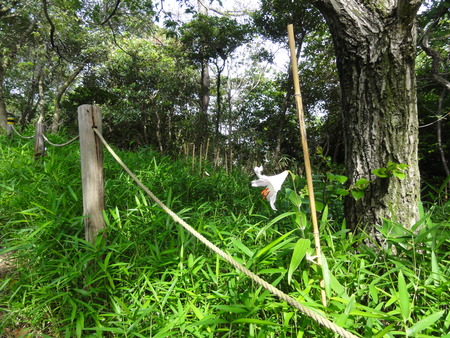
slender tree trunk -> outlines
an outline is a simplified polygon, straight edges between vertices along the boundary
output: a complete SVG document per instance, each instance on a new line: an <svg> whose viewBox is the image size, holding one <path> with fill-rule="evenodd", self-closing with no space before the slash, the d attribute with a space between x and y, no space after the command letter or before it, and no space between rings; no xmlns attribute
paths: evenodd
<svg viewBox="0 0 450 338"><path fill-rule="evenodd" d="M440 96L438 105L437 134L438 147L441 159L446 175L450 177L450 171L442 144L442 121L443 103L448 91L450 91L450 81L445 76L446 72L448 75L448 67L445 67L446 63L437 49L432 48L429 41L431 32L436 29L439 24L440 24L447 13L449 9L445 6L441 6L435 13L434 19L427 25L420 41L420 45L425 52L432 60L431 68L432 74L432 78L436 84L440 85L443 89ZM450 181L447 186L450 188Z"/></svg>
<svg viewBox="0 0 450 338"><path fill-rule="evenodd" d="M199 94L200 104L200 111L197 118L197 129L198 133L197 142L199 144L204 143L208 138L208 114L210 98L210 91L211 83L209 69L209 64L208 59L204 59L201 64L201 69L200 90ZM197 0L198 9L198 13L204 15L208 15L209 7L209 0Z"/></svg>
<svg viewBox="0 0 450 338"><path fill-rule="evenodd" d="M38 119L38 123L43 123L45 116L45 106L44 89L45 69L42 67L39 72L38 87L39 97L37 106L38 108L39 117Z"/></svg>
<svg viewBox="0 0 450 338"><path fill-rule="evenodd" d="M7 112L5 98L4 93L3 82L1 78L0 79L0 130L1 132L5 132L7 129Z"/></svg>
<svg viewBox="0 0 450 338"><path fill-rule="evenodd" d="M221 74L222 70L220 69L218 65L217 66L217 78L216 82L217 100L217 108L215 126L215 142L217 146L219 141L220 128L221 114L222 116L221 105L221 95L220 91L221 87Z"/></svg>
<svg viewBox="0 0 450 338"><path fill-rule="evenodd" d="M0 132L6 132L7 128L7 112L5 96L4 81L6 70L7 66L8 68L8 63L6 58L2 55L0 55L0 109Z"/></svg>
<svg viewBox="0 0 450 338"><path fill-rule="evenodd" d="M156 117L156 136L158 144L159 150L162 154L164 151L162 136L161 131L162 127L162 123L160 114L156 111L155 113Z"/></svg>
<svg viewBox="0 0 450 338"><path fill-rule="evenodd" d="M294 92L293 86L292 69L290 64L288 73L287 86L285 98L280 114L279 118L279 122L277 126L276 141L275 150L273 156L275 162L277 162L281 155L281 149L282 141L284 133L284 129L286 118L286 114L288 109L292 102L292 96ZM297 48L296 55L299 56L302 48L305 32L300 37L296 42Z"/></svg>
<svg viewBox="0 0 450 338"><path fill-rule="evenodd" d="M228 117L228 136L227 134L228 142L228 156L230 161L229 165L231 169L233 165L233 159L232 161L233 155L233 128L234 122L233 111L232 92L232 88L230 78L229 76L227 79L227 95Z"/></svg>
<svg viewBox="0 0 450 338"><path fill-rule="evenodd" d="M447 177L450 176L450 170L448 166L447 161L442 143L442 120L443 102L446 96L446 94L447 90L444 88L440 96L439 101L438 108L438 112L437 117L438 115L437 126L437 135L438 147L443 167ZM448 185L450 189L450 181Z"/></svg>
<svg viewBox="0 0 450 338"><path fill-rule="evenodd" d="M409 228L418 220L419 185L420 181L417 150L418 142L418 121L416 100L415 63L416 29L413 21L421 2L416 0L381 1L343 0L321 0L314 2L325 17L334 41L342 93L343 114L346 160L346 168L350 184L354 184L363 177L372 181L362 198L357 201L351 197L346 200L345 211L347 222L353 229L366 231L376 237L380 237L373 225L382 223L384 218L395 220ZM380 178L372 174L373 169L387 167L388 161L409 165L405 179L401 180L396 177Z"/></svg>

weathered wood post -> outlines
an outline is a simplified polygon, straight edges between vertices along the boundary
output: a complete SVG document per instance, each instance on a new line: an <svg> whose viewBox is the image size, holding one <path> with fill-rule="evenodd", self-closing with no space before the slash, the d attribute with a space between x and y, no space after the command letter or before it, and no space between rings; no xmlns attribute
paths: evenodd
<svg viewBox="0 0 450 338"><path fill-rule="evenodd" d="M79 135L82 178L83 206L84 211L85 239L94 245L97 236L100 231L105 228L105 224L103 215L104 205L104 189L103 166L103 146L101 141L92 129L96 128L102 133L101 114L100 106L90 105L83 105L78 108Z"/></svg>
<svg viewBox="0 0 450 338"><path fill-rule="evenodd" d="M7 127L6 131L7 135L8 138L12 138L14 134L13 127L14 127L15 119L13 116L7 116Z"/></svg>
<svg viewBox="0 0 450 338"><path fill-rule="evenodd" d="M39 122L37 122L35 127L34 150L34 159L37 160L41 159L45 154L45 144L44 137L46 128L44 124Z"/></svg>

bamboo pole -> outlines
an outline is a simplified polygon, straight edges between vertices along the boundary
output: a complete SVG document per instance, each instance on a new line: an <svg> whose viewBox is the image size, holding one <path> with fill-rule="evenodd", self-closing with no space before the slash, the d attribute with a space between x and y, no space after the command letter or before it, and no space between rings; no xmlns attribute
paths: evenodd
<svg viewBox="0 0 450 338"><path fill-rule="evenodd" d="M208 137L205 151L205 162L206 162L208 158L208 154L209 148L210 139Z"/></svg>
<svg viewBox="0 0 450 338"><path fill-rule="evenodd" d="M199 155L198 154L199 158L199 166L198 173L201 174L202 174L202 161L203 147L203 143L200 144Z"/></svg>
<svg viewBox="0 0 450 338"><path fill-rule="evenodd" d="M195 155L196 147L194 143L192 145L192 166L191 171L194 172L195 168Z"/></svg>
<svg viewBox="0 0 450 338"><path fill-rule="evenodd" d="M82 177L83 205L84 212L85 240L95 245L97 235L105 226L103 214L104 206L104 189L103 166L103 150L101 141L94 131L95 127L101 134L102 130L101 111L99 106L91 105L83 105L78 108L78 115L81 165Z"/></svg>
<svg viewBox="0 0 450 338"><path fill-rule="evenodd" d="M322 258L320 240L320 236L317 218L313 184L311 167L307 139L306 128L304 118L304 114L299 80L294 35L293 25L291 23L287 28L288 30L289 44L291 56L291 60L293 77L295 102L297 107L302 144L305 166L305 170L307 181L307 185L310 203L311 214L313 227L313 233L316 251L317 261L319 266L322 267ZM326 294L323 285L323 279L321 282L322 291L321 289L322 302L324 306L327 306Z"/></svg>

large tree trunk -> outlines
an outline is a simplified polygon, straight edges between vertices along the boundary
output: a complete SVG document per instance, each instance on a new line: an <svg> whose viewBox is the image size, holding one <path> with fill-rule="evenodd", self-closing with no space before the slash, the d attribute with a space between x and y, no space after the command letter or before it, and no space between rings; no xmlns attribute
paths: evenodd
<svg viewBox="0 0 450 338"><path fill-rule="evenodd" d="M346 168L350 184L354 184L359 179L364 178L373 181L366 190L364 197L358 200L349 197L346 202L345 213L348 224L355 230L364 230L379 238L373 226L382 223L384 218L395 220L409 228L418 220L418 209L420 174L419 176L417 149L418 143L418 121L416 101L415 64L416 31L414 20L421 1L416 0L378 1L348 0L319 0L314 2L325 17L334 41L342 92L344 133L346 150ZM406 178L401 180L396 177L380 178L372 174L373 169L387 167L388 161L407 164Z"/></svg>

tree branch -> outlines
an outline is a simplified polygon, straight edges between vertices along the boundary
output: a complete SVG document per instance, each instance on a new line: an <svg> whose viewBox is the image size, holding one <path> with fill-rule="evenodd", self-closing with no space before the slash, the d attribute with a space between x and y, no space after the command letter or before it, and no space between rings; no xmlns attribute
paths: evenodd
<svg viewBox="0 0 450 338"><path fill-rule="evenodd" d="M121 1L122 0L117 0L115 6L113 10L107 18L101 22L101 25L103 25L107 23L112 17L116 12L118 8Z"/></svg>
<svg viewBox="0 0 450 338"><path fill-rule="evenodd" d="M425 32L420 40L420 46L425 52L432 60L432 76L434 80L448 90L450 90L450 81L446 79L440 74L439 70L442 60L440 53L436 50L431 47L429 41L431 32L435 29L441 19L447 12L449 8L442 7L438 12L435 17L433 21L425 28Z"/></svg>
<svg viewBox="0 0 450 338"><path fill-rule="evenodd" d="M46 0L42 0L44 14L50 26L50 37L52 48L57 49L54 39L55 29L55 27L49 15L48 11L47 2Z"/></svg>

